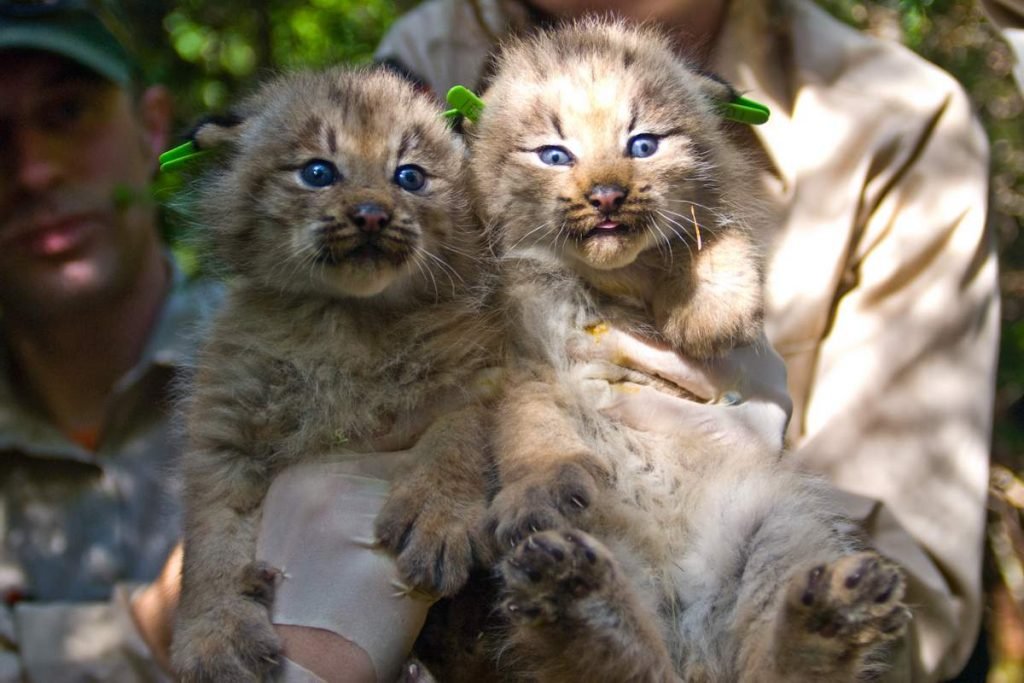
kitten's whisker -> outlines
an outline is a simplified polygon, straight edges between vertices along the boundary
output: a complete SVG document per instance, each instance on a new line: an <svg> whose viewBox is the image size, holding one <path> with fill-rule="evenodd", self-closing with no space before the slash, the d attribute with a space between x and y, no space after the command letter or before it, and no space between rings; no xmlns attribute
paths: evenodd
<svg viewBox="0 0 1024 683"><path fill-rule="evenodd" d="M567 221L563 221L559 227L558 232L564 237L562 245L561 250L563 250L567 247L570 236L576 240L577 236L565 230L566 225ZM559 249L557 240L557 236L556 239L555 246L557 251Z"/></svg>
<svg viewBox="0 0 1024 683"><path fill-rule="evenodd" d="M430 259L431 262L435 263L441 268L441 272L447 276L450 282L452 292L452 296L456 296L457 288L455 281L457 278L462 284L466 284L463 279L454 268L435 255L431 253L423 247L416 246L416 254L419 256L424 256ZM429 270L430 268L430 262L424 263Z"/></svg>
<svg viewBox="0 0 1024 683"><path fill-rule="evenodd" d="M713 228L711 223L706 223L699 225L697 225L695 211L693 216L676 212L666 209L661 209L669 214L684 220L692 225L696 228L708 233L713 234L717 234L717 228ZM718 218L719 217L716 213L714 217Z"/></svg>
<svg viewBox="0 0 1024 683"><path fill-rule="evenodd" d="M416 265L420 272L426 274L430 281L431 281L434 292L435 301L440 301L440 296L436 280L431 269L428 264L424 263L422 259L422 249L418 247L413 257L412 262Z"/></svg>
<svg viewBox="0 0 1024 683"><path fill-rule="evenodd" d="M462 257L474 263L479 263L484 262L482 258L474 253L457 248L451 244L446 244L442 247L445 250Z"/></svg>
<svg viewBox="0 0 1024 683"><path fill-rule="evenodd" d="M455 269L441 258L425 249L422 249L423 253L435 262L445 271L449 273L456 279L458 279L460 283L465 284L464 280Z"/></svg>
<svg viewBox="0 0 1024 683"><path fill-rule="evenodd" d="M552 224L555 219L551 219L532 229L513 244L510 248L510 250L514 250L520 246L522 242L540 230Z"/></svg>
<svg viewBox="0 0 1024 683"><path fill-rule="evenodd" d="M660 255L667 251L670 268L674 261L674 252L671 246L671 238L657 222L653 216L647 216L647 223L651 226L647 229L652 229L656 230L660 238L656 243Z"/></svg>
<svg viewBox="0 0 1024 683"><path fill-rule="evenodd" d="M666 200L673 202L681 203L688 206L692 211L694 207L706 210L718 224L714 225L706 223L700 226L702 230L714 234L719 227L732 223L734 219L718 210L706 206L697 202L685 200ZM676 212L666 208L664 210L674 215L693 223L695 221L688 215ZM695 219L695 211L693 217Z"/></svg>
<svg viewBox="0 0 1024 683"><path fill-rule="evenodd" d="M711 213L716 213L716 210L699 202L693 200L667 197L663 197L661 201L676 203L682 203L695 206Z"/></svg>
<svg viewBox="0 0 1024 683"><path fill-rule="evenodd" d="M695 257L688 241L683 234L680 234L676 228L682 229L686 236L690 235L685 226L677 222L665 214L660 210L658 210L659 215L666 221L669 223L669 228L677 236L687 249L691 260Z"/></svg>

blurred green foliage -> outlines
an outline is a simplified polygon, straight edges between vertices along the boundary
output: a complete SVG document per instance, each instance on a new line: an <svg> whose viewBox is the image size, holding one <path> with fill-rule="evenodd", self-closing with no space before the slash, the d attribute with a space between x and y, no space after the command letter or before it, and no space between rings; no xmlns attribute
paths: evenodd
<svg viewBox="0 0 1024 683"><path fill-rule="evenodd" d="M388 26L409 5L388 0L269 0L254 3L225 0L215 3L198 0L137 0L120 4L124 23L132 27L130 39L143 60L149 79L171 85L177 99L182 120L190 120L202 112L220 110L262 76L279 69L300 66L318 66L341 62L362 63L370 60L375 46Z"/></svg>

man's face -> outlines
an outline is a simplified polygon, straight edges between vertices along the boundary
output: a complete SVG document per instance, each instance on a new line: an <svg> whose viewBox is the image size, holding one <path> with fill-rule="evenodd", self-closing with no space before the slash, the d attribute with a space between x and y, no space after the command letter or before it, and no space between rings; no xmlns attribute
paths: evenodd
<svg viewBox="0 0 1024 683"><path fill-rule="evenodd" d="M168 114L148 110L145 102L137 104L126 91L64 58L41 51L0 52L3 77L0 81L0 237L0 310L42 318L83 309L123 293L135 283L141 268L151 266L147 258L158 243L153 205L141 199L153 172L156 152L164 146ZM137 200L115 202L116 194L129 191Z"/></svg>

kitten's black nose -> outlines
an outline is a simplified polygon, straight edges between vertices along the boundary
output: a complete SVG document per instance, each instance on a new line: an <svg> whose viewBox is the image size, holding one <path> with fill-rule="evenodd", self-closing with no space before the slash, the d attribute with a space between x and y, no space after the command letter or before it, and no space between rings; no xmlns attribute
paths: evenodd
<svg viewBox="0 0 1024 683"><path fill-rule="evenodd" d="M587 198L590 204L604 214L610 214L621 207L627 195L627 190L621 186L615 185L597 185L592 188Z"/></svg>
<svg viewBox="0 0 1024 683"><path fill-rule="evenodd" d="M377 233L389 224L391 217L390 213L383 207L375 203L368 202L356 205L347 214L351 221L363 232L370 233Z"/></svg>

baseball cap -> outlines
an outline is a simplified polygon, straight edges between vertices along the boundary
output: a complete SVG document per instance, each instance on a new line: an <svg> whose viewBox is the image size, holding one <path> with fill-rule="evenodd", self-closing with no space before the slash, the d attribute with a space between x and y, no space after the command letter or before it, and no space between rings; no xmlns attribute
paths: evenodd
<svg viewBox="0 0 1024 683"><path fill-rule="evenodd" d="M92 3L87 0L0 0L0 49L35 49L54 53L75 61L121 86L129 86L137 72L137 66L125 48L103 22Z"/></svg>

